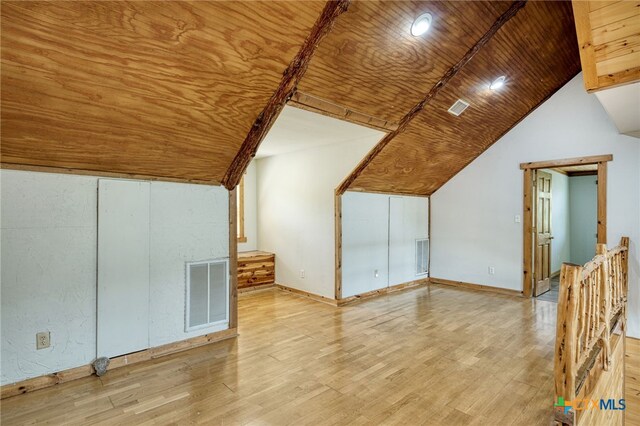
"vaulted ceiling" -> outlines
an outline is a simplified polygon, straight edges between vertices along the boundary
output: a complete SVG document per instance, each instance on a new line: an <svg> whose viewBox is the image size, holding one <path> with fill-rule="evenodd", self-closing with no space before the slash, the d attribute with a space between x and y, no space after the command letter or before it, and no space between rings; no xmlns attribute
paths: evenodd
<svg viewBox="0 0 640 426"><path fill-rule="evenodd" d="M248 141L257 127L266 132L275 119L264 112L276 101L275 117L295 90L345 111L390 124L393 129L512 6L512 2L397 2L353 1L346 12L320 17L328 7L325 2L50 2L2 1L2 162L4 167L34 167L201 182L233 184L228 172L235 167L242 168L261 140ZM347 177L345 189L420 194L431 194L578 72L580 67L570 3L563 2L530 2L495 33L467 64L463 66L377 154L366 158L356 174ZM408 33L414 18L427 11L434 16L431 30L417 38ZM458 97L471 104L459 118L446 111ZM507 76L507 84L499 91L488 91L488 84L499 75ZM297 87L283 87L288 73L295 67ZM309 34L319 36L304 49L306 63L299 58Z"/></svg>
<svg viewBox="0 0 640 426"><path fill-rule="evenodd" d="M349 188L388 192L398 192L430 195L491 145L539 104L579 72L577 45L571 31L573 27L570 3L530 2L516 16L506 23L488 43L442 90L409 125L405 131L393 139L368 165ZM456 99L462 99L471 105L458 118L447 111ZM505 86L497 91L489 90L490 82L502 75L507 77Z"/></svg>
<svg viewBox="0 0 640 426"><path fill-rule="evenodd" d="M48 2L2 1L2 162L181 179L217 183L221 181L256 118L279 85L282 74L298 51L324 6L324 2L107 2L95 1L77 2L55 1Z"/></svg>

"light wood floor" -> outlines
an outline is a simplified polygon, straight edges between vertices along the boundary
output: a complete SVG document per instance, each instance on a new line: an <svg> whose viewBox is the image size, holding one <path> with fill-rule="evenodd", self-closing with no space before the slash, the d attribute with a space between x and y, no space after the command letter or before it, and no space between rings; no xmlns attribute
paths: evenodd
<svg viewBox="0 0 640 426"><path fill-rule="evenodd" d="M625 414L625 426L640 425L640 340L628 338L626 341L626 353L625 398L627 408Z"/></svg>
<svg viewBox="0 0 640 426"><path fill-rule="evenodd" d="M552 367L556 304L432 285L337 308L273 289L240 296L240 337L149 362L114 370L101 378L87 378L2 401L1 418L2 425L43 423L60 424L217 424L330 425L334 424L521 425L549 425L553 398ZM636 353L635 379L629 379L638 395L639 358Z"/></svg>

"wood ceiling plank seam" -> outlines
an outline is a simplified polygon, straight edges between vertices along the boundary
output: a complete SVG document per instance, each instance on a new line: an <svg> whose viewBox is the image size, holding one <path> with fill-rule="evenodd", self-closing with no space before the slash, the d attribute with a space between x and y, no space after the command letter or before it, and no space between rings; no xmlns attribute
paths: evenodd
<svg viewBox="0 0 640 426"><path fill-rule="evenodd" d="M626 19L612 23L606 25L592 31L592 41L595 46L597 46L628 37L637 33L636 32L634 24L636 23L637 17L632 16Z"/></svg>
<svg viewBox="0 0 640 426"><path fill-rule="evenodd" d="M404 131L408 125L440 91L489 41L498 31L501 27L518 13L526 4L526 0L514 1L509 9L498 18L489 29L467 52L456 64L451 67L431 89L424 98L409 111L402 119L397 130L386 135L367 155L344 181L340 185L336 191L338 195L343 194L369 164L396 136Z"/></svg>
<svg viewBox="0 0 640 426"><path fill-rule="evenodd" d="M640 1L624 0L608 5L604 11L604 8L594 11L589 11L589 17L591 30L596 30L608 25L617 23L631 17L640 18Z"/></svg>
<svg viewBox="0 0 640 426"><path fill-rule="evenodd" d="M254 157L260 144L272 126L287 102L295 92L298 84L304 74L313 55L322 39L330 32L337 18L347 10L351 0L329 0L314 25L309 35L292 61L284 72L279 86L253 124L241 147L224 176L222 183L227 189L231 190L236 187L250 162Z"/></svg>

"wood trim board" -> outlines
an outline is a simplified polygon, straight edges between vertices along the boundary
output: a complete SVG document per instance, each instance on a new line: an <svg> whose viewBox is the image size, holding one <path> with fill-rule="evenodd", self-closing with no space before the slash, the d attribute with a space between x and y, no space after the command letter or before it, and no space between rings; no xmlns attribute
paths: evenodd
<svg viewBox="0 0 640 426"><path fill-rule="evenodd" d="M360 294L347 297L343 299L337 300L337 305L342 306L358 301L388 294L412 288L419 286L428 284L430 278L426 277L420 279L405 283L399 284L392 286L370 291Z"/></svg>
<svg viewBox="0 0 640 426"><path fill-rule="evenodd" d="M525 169L523 183L523 254L523 295L529 299L533 292L533 229L533 192L534 172L530 169Z"/></svg>
<svg viewBox="0 0 640 426"><path fill-rule="evenodd" d="M238 245L236 220L237 214L237 189L233 189L229 191L229 279L229 328L236 328L238 324L238 268L237 264L238 260Z"/></svg>
<svg viewBox="0 0 640 426"><path fill-rule="evenodd" d="M521 163L520 168L524 170L529 169L542 169L569 166L592 164L604 162L613 161L613 154L608 154L606 155L602 155L579 157L564 159Z"/></svg>
<svg viewBox="0 0 640 426"><path fill-rule="evenodd" d="M598 87L598 77L596 69L595 47L592 38L591 25L589 17L590 5L590 1L572 1L574 19L576 26L576 33L579 44L579 52L582 66L584 83L585 87L588 91Z"/></svg>
<svg viewBox="0 0 640 426"><path fill-rule="evenodd" d="M2 169L48 173L67 174L80 175L96 177L115 178L137 180L168 182L209 185L219 186L220 182L212 180L184 179L149 175L110 172L72 168L66 168L24 164L20 164L1 162L0 167Z"/></svg>
<svg viewBox="0 0 640 426"><path fill-rule="evenodd" d="M417 197L422 198L427 198L431 195L425 194L419 194L411 192L393 191L384 191L364 189L362 188L350 187L346 192L355 192L362 193L379 194L393 196Z"/></svg>
<svg viewBox="0 0 640 426"><path fill-rule="evenodd" d="M111 359L107 371L125 366L142 362L205 345L236 337L238 336L236 327L229 329L155 347L131 354L119 356ZM0 399L3 399L22 394L93 375L94 370L91 364L89 364L21 381L16 383L4 385L0 389Z"/></svg>
<svg viewBox="0 0 640 426"><path fill-rule="evenodd" d="M512 296L520 297L524 296L522 292L517 290L507 289L491 286L485 285L451 280L439 278L432 277L428 280L433 284L437 284L456 287L479 291L489 292Z"/></svg>
<svg viewBox="0 0 640 426"><path fill-rule="evenodd" d="M334 283L335 287L334 296L336 300L342 299L342 197L337 191L334 194L334 225L335 227L334 232L335 254L335 272Z"/></svg>
<svg viewBox="0 0 640 426"><path fill-rule="evenodd" d="M269 284L264 284L260 285L247 287L238 289L238 294L240 295L257 291L272 289L276 287L277 286L273 283L267 283Z"/></svg>
<svg viewBox="0 0 640 426"><path fill-rule="evenodd" d="M602 161L598 163L597 176L597 242L600 244L607 244L607 161Z"/></svg>
<svg viewBox="0 0 640 426"><path fill-rule="evenodd" d="M276 283L274 286L280 290L299 296L311 299L312 300L331 305L332 306L338 306L337 300L333 299L313 293L287 286L282 284Z"/></svg>
<svg viewBox="0 0 640 426"><path fill-rule="evenodd" d="M237 208L238 226L236 231L237 237L237 242L242 243L247 243L247 238L245 234L245 193L244 174L237 188L237 197L238 201L237 204Z"/></svg>
<svg viewBox="0 0 640 426"><path fill-rule="evenodd" d="M431 209L432 196L427 196L428 210L428 221L427 225L428 247L427 271L427 276L431 278L431 256L432 250L431 227L432 207Z"/></svg>

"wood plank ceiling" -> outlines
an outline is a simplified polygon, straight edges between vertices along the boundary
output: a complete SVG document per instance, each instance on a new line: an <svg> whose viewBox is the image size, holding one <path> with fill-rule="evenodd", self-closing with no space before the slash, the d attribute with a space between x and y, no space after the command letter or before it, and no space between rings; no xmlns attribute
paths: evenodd
<svg viewBox="0 0 640 426"><path fill-rule="evenodd" d="M160 177L219 183L261 110L278 87L284 70L298 51L324 6L324 2L172 2L42 2L2 1L2 162Z"/></svg>
<svg viewBox="0 0 640 426"><path fill-rule="evenodd" d="M220 184L237 156L250 130L260 123L259 116L280 85L285 70L304 43L325 6L325 2L162 2L33 2L5 1L2 5L2 165L41 166L95 172L116 173ZM349 189L414 194L431 194L579 71L580 67L570 4L565 2L530 2L504 26L397 137L366 165ZM321 40L297 86L301 93L385 123L398 123L478 40L513 2L425 2L355 1L335 22L330 32ZM433 14L433 26L425 36L413 37L408 31L415 17L424 12ZM447 113L447 109L459 97L472 104L459 118ZM488 82L500 75L508 76L502 91L489 92Z"/></svg>
<svg viewBox="0 0 640 426"><path fill-rule="evenodd" d="M471 61L410 124L405 132L396 137L381 153L372 160L349 188L357 190L430 195L484 151L539 104L580 71L579 56L575 40L570 3L546 2L530 2L515 17L511 19ZM459 97L472 105L458 118L447 112L449 108ZM500 91L490 91L488 85L502 74L509 79Z"/></svg>

